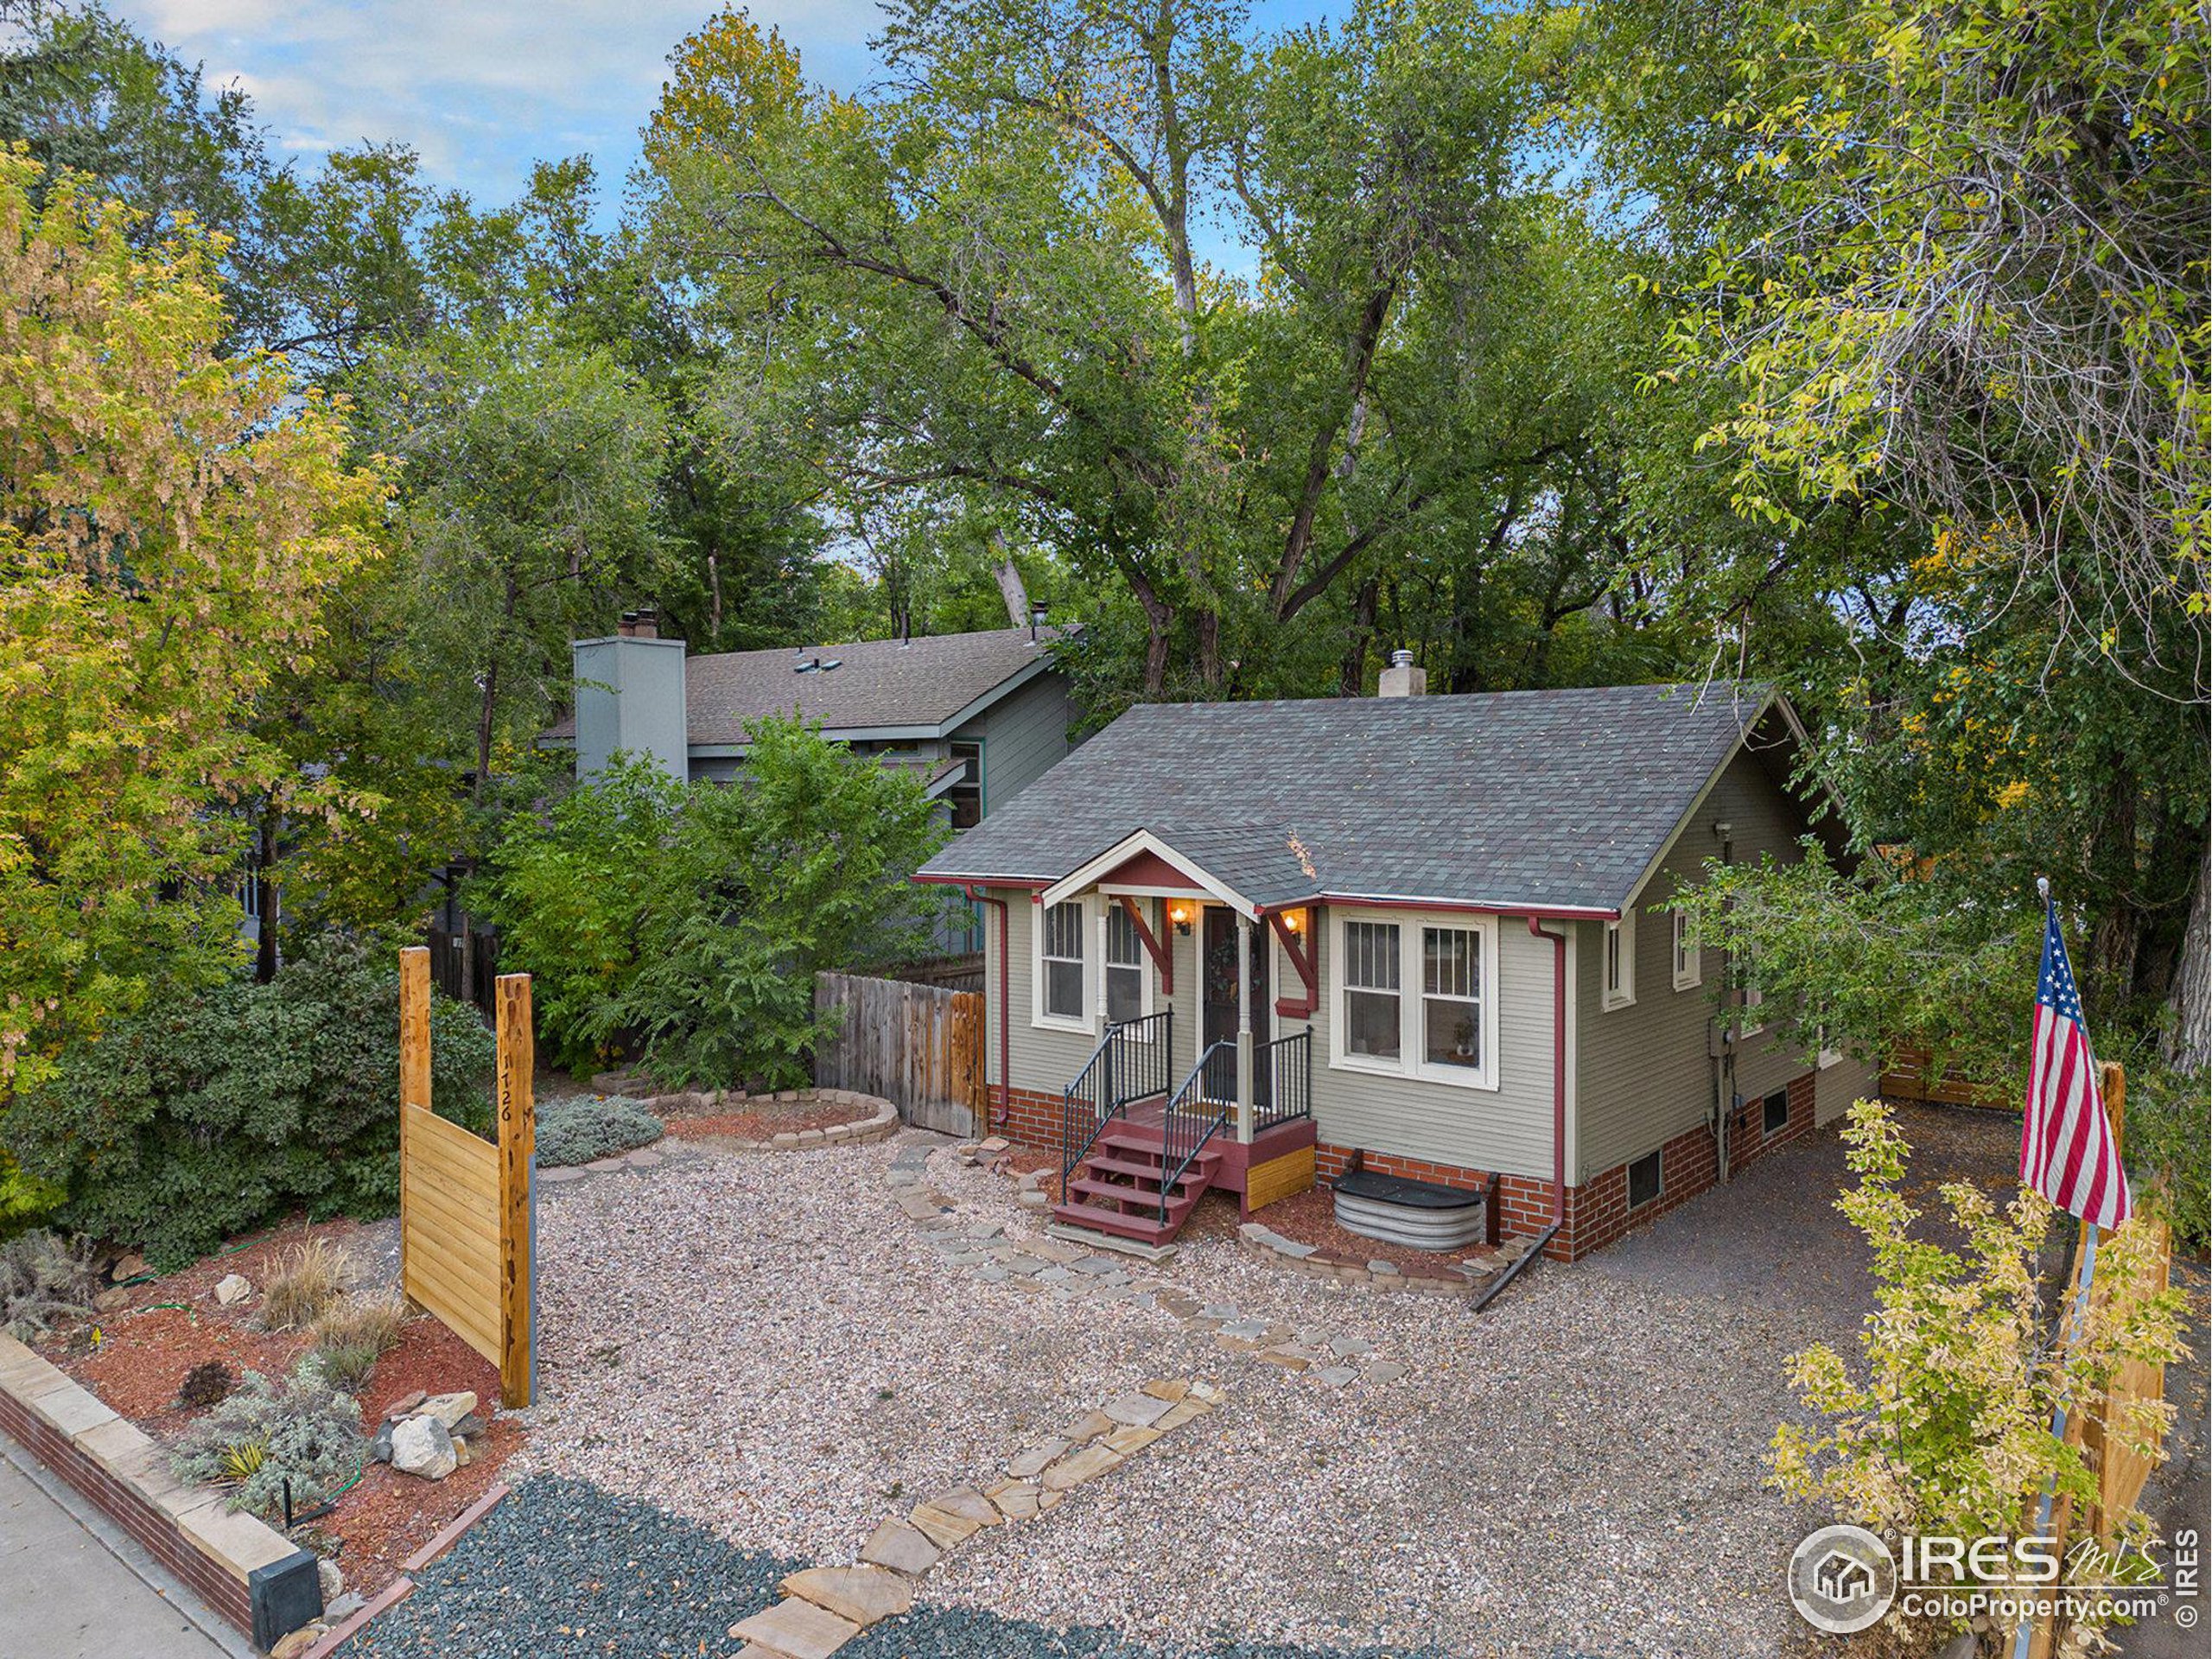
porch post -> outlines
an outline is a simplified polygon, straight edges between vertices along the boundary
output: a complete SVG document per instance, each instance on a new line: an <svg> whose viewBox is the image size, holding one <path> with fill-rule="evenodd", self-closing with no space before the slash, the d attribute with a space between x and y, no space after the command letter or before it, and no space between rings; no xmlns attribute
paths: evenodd
<svg viewBox="0 0 2212 1659"><path fill-rule="evenodd" d="M1240 912L1237 918L1237 988L1236 1129L1238 1141L1248 1145L1253 1139L1254 1101L1254 1062L1251 1007L1251 963L1252 921Z"/></svg>

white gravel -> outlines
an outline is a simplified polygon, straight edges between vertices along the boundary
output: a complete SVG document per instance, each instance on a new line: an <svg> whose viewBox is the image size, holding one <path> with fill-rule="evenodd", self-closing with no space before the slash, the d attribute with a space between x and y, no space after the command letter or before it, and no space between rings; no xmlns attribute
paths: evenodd
<svg viewBox="0 0 2212 1659"><path fill-rule="evenodd" d="M1780 1592L1782 1565L1808 1522L1762 1483L1764 1447L1789 1407L1783 1357L1834 1320L1790 1301L1586 1265L1541 1264L1478 1318L1457 1302L1345 1288L1273 1269L1224 1239L1194 1239L1165 1267L1127 1266L1246 1314L1363 1339L1412 1369L1402 1379L1334 1389L1233 1352L1156 1306L1021 1292L952 1266L897 1206L886 1177L894 1153L938 1139L911 1134L870 1147L781 1154L698 1154L645 1172L612 1172L543 1195L539 1210L541 1408L525 1463L588 1478L707 1522L737 1543L823 1562L847 1561L881 1516L950 1486L993 1478L1009 1456L1078 1414L1157 1375L1214 1376L1229 1400L1033 1522L987 1529L929 1577L924 1594L1054 1624L1105 1624L1168 1643L1224 1635L1319 1644L1434 1644L1456 1656L1596 1648L1610 1654L1772 1654L1792 1647L1797 1627ZM1013 1183L941 1152L931 1158L927 1183L966 1220L1002 1222L1009 1239L1035 1237L1043 1217L1014 1204ZM1662 1221L1692 1227L1707 1205L1758 1201L1738 1187Z"/></svg>

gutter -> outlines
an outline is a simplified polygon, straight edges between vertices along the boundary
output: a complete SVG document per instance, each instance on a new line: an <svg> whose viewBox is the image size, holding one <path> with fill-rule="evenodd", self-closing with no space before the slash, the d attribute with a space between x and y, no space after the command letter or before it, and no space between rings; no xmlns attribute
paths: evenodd
<svg viewBox="0 0 2212 1659"><path fill-rule="evenodd" d="M1552 1220L1537 1238L1534 1246L1521 1256L1473 1303L1469 1312L1478 1312L1505 1289L1530 1262L1539 1258L1564 1225L1566 1218L1566 1174L1565 1154L1567 1084L1566 1065L1567 961L1567 936L1542 929L1538 914L1529 914L1527 920L1531 936L1550 941L1554 946L1554 1212Z"/></svg>
<svg viewBox="0 0 2212 1659"><path fill-rule="evenodd" d="M998 989L999 1071L997 1121L985 1125L988 1133L1002 1133L1010 1116L1010 1033L1009 1020L1010 994L1008 916L1007 900L988 897L976 882L962 882L958 884L970 901L994 906L998 913L999 964Z"/></svg>

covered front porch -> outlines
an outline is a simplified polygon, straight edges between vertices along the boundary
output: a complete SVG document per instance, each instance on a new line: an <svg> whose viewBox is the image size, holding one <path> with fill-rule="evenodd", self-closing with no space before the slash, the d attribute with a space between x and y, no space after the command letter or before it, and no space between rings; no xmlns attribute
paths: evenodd
<svg viewBox="0 0 2212 1659"><path fill-rule="evenodd" d="M1073 952L1066 925L1078 915L1098 931L1095 943L1097 1045L1063 1091L1060 1142L1064 1201L1056 1213L1062 1223L1157 1243L1171 1239L1208 1189L1236 1192L1243 1214L1313 1186L1314 1179L1313 912L1307 907L1268 910L1148 831L1138 833L1039 895L1046 997L1058 950Z"/></svg>

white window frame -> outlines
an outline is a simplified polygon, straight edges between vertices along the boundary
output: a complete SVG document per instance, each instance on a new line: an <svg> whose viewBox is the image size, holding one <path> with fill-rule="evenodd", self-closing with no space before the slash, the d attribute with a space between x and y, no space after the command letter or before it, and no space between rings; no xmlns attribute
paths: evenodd
<svg viewBox="0 0 2212 1659"><path fill-rule="evenodd" d="M1139 975L1141 991L1138 1019L1147 1017L1155 1011L1154 1002L1155 975L1150 956L1141 936L1132 928L1137 951L1134 963L1115 963L1109 956L1102 960L1101 976L1116 968L1135 967ZM1109 950L1114 916L1122 910L1119 899L1102 895L1103 926L1107 943L1102 949ZM1135 1040L1150 1040L1149 1027ZM1141 911L1149 901L1140 899L1135 901ZM1151 927L1155 918L1147 917L1145 925Z"/></svg>
<svg viewBox="0 0 2212 1659"><path fill-rule="evenodd" d="M1499 932L1496 916L1410 911L1393 912L1332 907L1329 920L1332 938L1323 974L1330 1032L1330 1067L1344 1071L1416 1079L1459 1088L1497 1090ZM1432 1064L1425 1060L1424 930L1471 932L1478 937L1478 999L1482 1065L1469 1067ZM1382 923L1399 929L1400 1057L1395 1061L1345 1052L1349 986L1342 967L1348 961L1344 928L1351 922Z"/></svg>
<svg viewBox="0 0 2212 1659"><path fill-rule="evenodd" d="M1633 908L1624 908L1619 919L1603 923L1599 966L1601 1008L1608 1012L1630 1006L1636 1001L1635 978L1636 924ZM1612 983L1610 971L1615 959L1616 944L1620 970L1619 984Z"/></svg>
<svg viewBox="0 0 2212 1659"><path fill-rule="evenodd" d="M1096 1007L1099 966L1095 958L1094 940L1102 935L1091 899L1086 896L1060 901L1078 909L1084 919L1079 932L1082 969L1081 1014L1073 1017L1048 1012L1046 1004L1046 958L1044 950L1046 916L1054 906L1034 904L1031 935L1031 973L1033 994L1033 1027L1042 1029L1093 1033L1096 1029ZM1055 961L1076 960L1056 957Z"/></svg>
<svg viewBox="0 0 2212 1659"><path fill-rule="evenodd" d="M1672 912L1672 982L1674 989L1679 992L1699 988L1702 981L1701 944L1698 938L1691 915L1677 909Z"/></svg>

